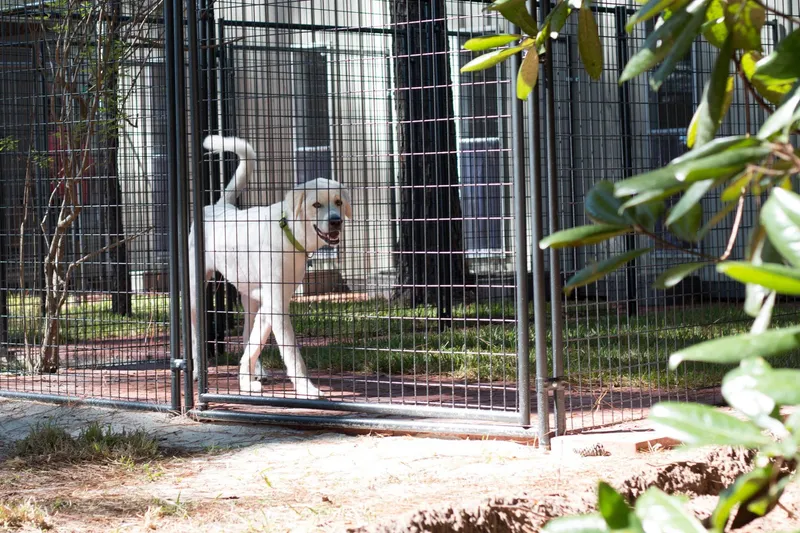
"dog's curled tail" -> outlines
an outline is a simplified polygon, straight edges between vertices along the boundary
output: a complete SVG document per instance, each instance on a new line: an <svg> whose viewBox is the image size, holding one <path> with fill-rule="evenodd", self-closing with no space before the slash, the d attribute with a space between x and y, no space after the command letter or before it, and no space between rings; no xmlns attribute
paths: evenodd
<svg viewBox="0 0 800 533"><path fill-rule="evenodd" d="M244 189L250 176L254 170L256 154L253 148L248 142L243 139L235 137L225 137L218 135L208 135L203 142L203 147L207 150L217 153L228 152L234 152L239 158L239 164L236 169L233 179L227 185L219 202L221 203L234 204L240 192Z"/></svg>

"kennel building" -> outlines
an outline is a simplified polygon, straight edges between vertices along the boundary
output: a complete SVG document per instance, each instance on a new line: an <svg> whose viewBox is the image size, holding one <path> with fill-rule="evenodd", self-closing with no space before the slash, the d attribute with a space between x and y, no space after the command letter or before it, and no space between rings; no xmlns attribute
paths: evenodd
<svg viewBox="0 0 800 533"><path fill-rule="evenodd" d="M659 271L685 258L668 247L566 298L559 288L572 273L610 253L640 246L638 237L557 253L538 251L538 236L586 222L582 198L597 180L618 180L662 165L685 150L685 134L715 55L699 40L657 94L642 77L619 87L618 73L644 40L644 29L627 34L624 27L637 4L610 0L594 6L604 48L602 80L590 81L578 58L575 24L570 23L551 44L552 56L529 103L513 97L513 61L479 73L458 72L474 56L462 47L471 36L507 31L507 23L479 1L245 0L134 2L128 0L0 2L0 165L3 170L0 225L0 395L156 409L187 410L204 419L252 420L298 425L535 437L581 430L644 417L652 403L669 399L717 401L719 374L704 366L667 370L668 354L689 343L747 328L738 288L707 268L666 294L649 288ZM239 391L238 366L243 349L243 309L236 290L218 274L203 288L188 282L188 231L204 205L216 202L237 165L234 155L214 156L200 148L203 137L216 133L244 138L254 146L256 171L237 201L239 209L279 202L291 188L317 178L335 179L351 192L353 213L337 247L324 246L307 257L307 272L288 310L312 380L325 394L321 400L296 398L274 339L259 358L265 371L260 394ZM722 134L755 132L764 115L738 85ZM190 376L189 290L202 293L200 377L196 383ZM728 219L701 244L704 252L718 254L727 247L732 221ZM792 28L768 15L761 36L766 52ZM44 370L30 365L46 343L54 363ZM110 31L122 52L103 52ZM732 249L742 257L746 232L742 230ZM744 230L753 223L752 205L741 217ZM87 8L97 23L80 25ZM785 0L787 10L799 10L796 0ZM75 212L66 230L58 222Z"/></svg>

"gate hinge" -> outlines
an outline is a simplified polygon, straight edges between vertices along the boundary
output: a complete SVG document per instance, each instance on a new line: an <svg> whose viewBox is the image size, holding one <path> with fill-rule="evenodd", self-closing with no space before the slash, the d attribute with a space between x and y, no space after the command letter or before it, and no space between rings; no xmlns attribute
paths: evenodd
<svg viewBox="0 0 800 533"><path fill-rule="evenodd" d="M185 370L186 368L186 363L185 359L173 359L171 362L171 368L173 371L178 370Z"/></svg>

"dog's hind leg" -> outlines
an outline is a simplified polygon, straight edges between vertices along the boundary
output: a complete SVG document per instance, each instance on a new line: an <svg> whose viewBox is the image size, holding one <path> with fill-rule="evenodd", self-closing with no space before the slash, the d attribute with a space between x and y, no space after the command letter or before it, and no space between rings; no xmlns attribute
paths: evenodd
<svg viewBox="0 0 800 533"><path fill-rule="evenodd" d="M256 299L241 293L241 299L244 311L244 326L242 340L243 338L243 344L247 342L251 334L253 327L253 323L260 306L260 302ZM257 358L255 368L254 377L259 378L266 377L266 373L261 362L260 358Z"/></svg>
<svg viewBox="0 0 800 533"><path fill-rule="evenodd" d="M297 396L301 397L320 398L320 392L310 381L306 367L296 343L295 333L288 314L273 314L272 319L273 330L283 360L286 367L288 376L294 386Z"/></svg>
<svg viewBox="0 0 800 533"><path fill-rule="evenodd" d="M270 315L259 312L252 317L252 330L246 342L244 352L240 361L239 378L241 392L261 392L262 386L260 382L253 380L257 379L256 372L256 368L260 354L269 337L272 327L270 323Z"/></svg>

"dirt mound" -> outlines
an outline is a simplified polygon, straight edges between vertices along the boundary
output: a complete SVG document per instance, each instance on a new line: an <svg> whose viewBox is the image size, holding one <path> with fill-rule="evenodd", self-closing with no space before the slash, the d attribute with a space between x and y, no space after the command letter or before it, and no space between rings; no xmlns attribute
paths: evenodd
<svg viewBox="0 0 800 533"><path fill-rule="evenodd" d="M419 533L447 533L451 532L466 533L492 532L503 533L515 533L536 531L551 518L585 511L589 503L584 501L567 502L561 497L550 500L534 499L524 496L516 498L492 498L478 505L456 509L447 507L418 510L395 522L385 525L348 529L349 533L398 533L402 532Z"/></svg>
<svg viewBox="0 0 800 533"><path fill-rule="evenodd" d="M618 490L629 501L633 501L648 488L654 486L669 493L679 493L692 496L717 495L740 475L751 470L754 451L736 448L722 448L709 453L703 461L686 461L676 462L663 467L650 469L626 479Z"/></svg>
<svg viewBox="0 0 800 533"><path fill-rule="evenodd" d="M510 533L538 531L550 519L561 516L591 512L596 509L594 493L551 496L544 499L524 496L513 498L493 498L473 506L420 509L388 525L372 526L347 530L352 533L397 533L401 532L464 533L480 533L491 532ZM738 476L750 470L754 455L752 451L736 448L724 448L711 451L702 460L674 462L664 466L650 468L623 481L619 488L622 495L632 502L648 488L654 486L670 493L678 493L694 496L716 496Z"/></svg>

